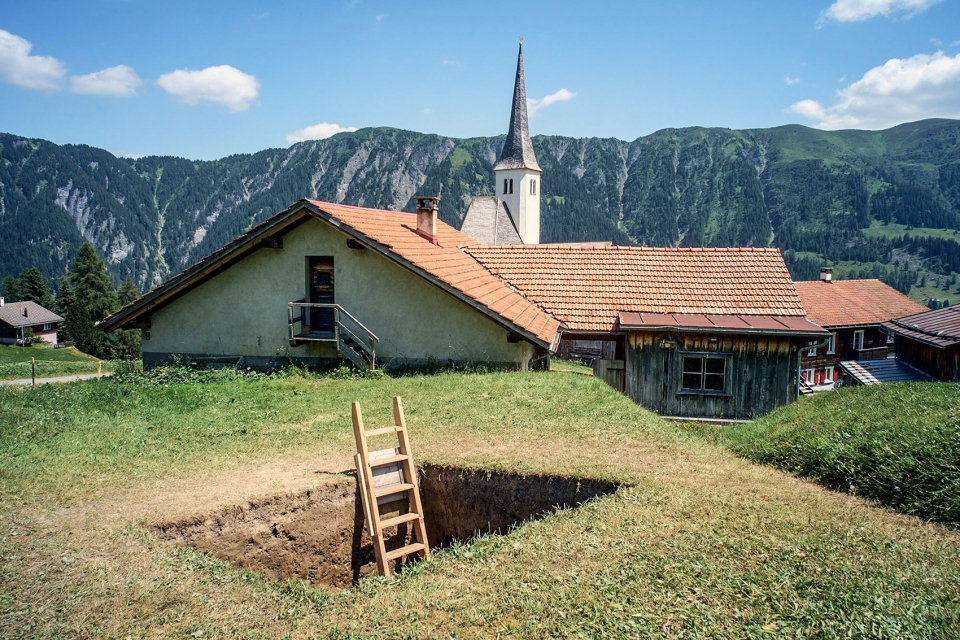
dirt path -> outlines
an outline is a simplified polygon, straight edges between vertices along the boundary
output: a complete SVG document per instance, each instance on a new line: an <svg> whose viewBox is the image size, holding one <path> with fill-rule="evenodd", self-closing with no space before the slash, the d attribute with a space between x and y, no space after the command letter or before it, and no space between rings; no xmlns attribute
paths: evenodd
<svg viewBox="0 0 960 640"><path fill-rule="evenodd" d="M76 374L52 377L36 378L36 385L46 384L65 383L83 380L94 379L100 377L106 377L113 374L110 372L105 372L99 375L95 373L85 374ZM31 378L22 378L24 379L0 380L0 386L28 386L34 383Z"/></svg>

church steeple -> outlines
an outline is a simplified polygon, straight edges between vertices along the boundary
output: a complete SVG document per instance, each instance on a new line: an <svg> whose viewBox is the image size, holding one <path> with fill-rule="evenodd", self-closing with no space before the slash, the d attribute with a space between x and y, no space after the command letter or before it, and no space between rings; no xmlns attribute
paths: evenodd
<svg viewBox="0 0 960 640"><path fill-rule="evenodd" d="M511 169L529 169L540 172L541 170L537 162L528 128L527 105L525 89L523 61L521 40L518 56L515 84L509 128L504 146L494 170Z"/></svg>

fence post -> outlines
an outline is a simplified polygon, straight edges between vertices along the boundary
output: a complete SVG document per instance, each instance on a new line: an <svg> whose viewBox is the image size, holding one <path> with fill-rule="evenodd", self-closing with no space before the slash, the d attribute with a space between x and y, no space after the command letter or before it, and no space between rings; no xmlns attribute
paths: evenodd
<svg viewBox="0 0 960 640"><path fill-rule="evenodd" d="M31 370L32 386L36 386L35 364L35 358L31 356Z"/></svg>
<svg viewBox="0 0 960 640"><path fill-rule="evenodd" d="M102 365L102 361L98 360L98 366L97 379L100 380L101 378Z"/></svg>

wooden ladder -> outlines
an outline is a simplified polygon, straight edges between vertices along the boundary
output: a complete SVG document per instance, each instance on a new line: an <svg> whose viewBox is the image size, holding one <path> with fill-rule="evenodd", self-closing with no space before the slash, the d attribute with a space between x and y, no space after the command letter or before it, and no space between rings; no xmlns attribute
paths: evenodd
<svg viewBox="0 0 960 640"><path fill-rule="evenodd" d="M368 531L373 540L379 574L385 576L390 575L392 561L413 554L420 554L425 560L430 557L416 470L414 464L407 431L401 397L394 397L393 404L395 426L365 431L359 402L352 402L352 413L354 430L358 452L355 456L358 480ZM383 531L407 523L413 523L414 542L400 548L388 551L385 546ZM396 433L398 440L398 447L370 452L368 445L368 438ZM408 504L408 512L395 517L383 519L380 513L380 505L394 503L405 498Z"/></svg>

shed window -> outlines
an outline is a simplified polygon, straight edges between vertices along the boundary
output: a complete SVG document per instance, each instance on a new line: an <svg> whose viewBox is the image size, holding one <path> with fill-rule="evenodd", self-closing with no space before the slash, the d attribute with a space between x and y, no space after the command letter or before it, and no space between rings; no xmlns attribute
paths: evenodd
<svg viewBox="0 0 960 640"><path fill-rule="evenodd" d="M682 390L725 391L725 378L727 359L715 357L693 357L685 356L683 359Z"/></svg>
<svg viewBox="0 0 960 640"><path fill-rule="evenodd" d="M535 179L531 179L530 184L530 195L536 195L536 181Z"/></svg>
<svg viewBox="0 0 960 640"><path fill-rule="evenodd" d="M887 333L886 334L886 344L893 344L894 342L894 334L891 332Z"/></svg>

